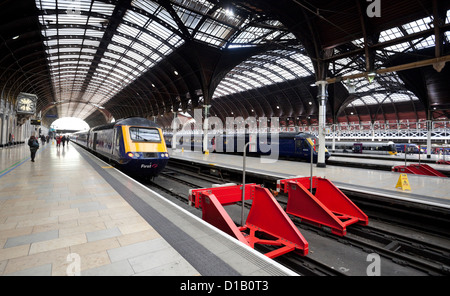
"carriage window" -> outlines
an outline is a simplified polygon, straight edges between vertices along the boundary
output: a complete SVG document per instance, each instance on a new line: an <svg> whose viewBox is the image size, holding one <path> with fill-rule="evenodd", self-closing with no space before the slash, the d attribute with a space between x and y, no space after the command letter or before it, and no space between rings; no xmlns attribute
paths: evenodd
<svg viewBox="0 0 450 296"><path fill-rule="evenodd" d="M161 142L161 138L158 130L156 129L146 128L132 127L128 130L130 131L130 136L132 141L141 142L146 142L159 143Z"/></svg>

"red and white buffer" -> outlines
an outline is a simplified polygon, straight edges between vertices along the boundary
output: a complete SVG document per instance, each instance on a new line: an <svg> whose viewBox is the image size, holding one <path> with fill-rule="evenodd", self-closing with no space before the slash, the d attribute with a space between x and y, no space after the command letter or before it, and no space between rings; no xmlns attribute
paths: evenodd
<svg viewBox="0 0 450 296"><path fill-rule="evenodd" d="M242 200L242 185L238 185L190 190L189 200L191 205L202 208L202 218L204 220L253 248L258 244L276 246L280 247L265 254L270 258L274 258L292 251L304 256L308 255L308 243L301 234L298 229L283 210L268 189L255 184L247 184L244 189L245 191L245 200L252 200L252 204L244 226L238 227L233 221L224 208L224 206L234 204Z"/></svg>
<svg viewBox="0 0 450 296"><path fill-rule="evenodd" d="M310 192L311 180L308 176L303 178L296 178L281 180L277 181L277 191L281 190L288 193L288 203L286 209L287 213L300 218L312 224L330 228L332 233L341 236L346 235L347 230L347 226L356 223L363 225L368 225L368 217L343 193L330 181L326 179L318 177L313 177L312 183L313 193Z"/></svg>

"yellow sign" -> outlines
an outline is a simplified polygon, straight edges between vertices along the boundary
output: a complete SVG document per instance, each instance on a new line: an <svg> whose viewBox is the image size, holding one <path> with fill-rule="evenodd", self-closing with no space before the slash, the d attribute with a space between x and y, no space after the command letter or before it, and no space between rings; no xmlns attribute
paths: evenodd
<svg viewBox="0 0 450 296"><path fill-rule="evenodd" d="M399 188L403 190L411 190L411 188L408 179L407 174L401 174L399 178L397 183L396 188Z"/></svg>

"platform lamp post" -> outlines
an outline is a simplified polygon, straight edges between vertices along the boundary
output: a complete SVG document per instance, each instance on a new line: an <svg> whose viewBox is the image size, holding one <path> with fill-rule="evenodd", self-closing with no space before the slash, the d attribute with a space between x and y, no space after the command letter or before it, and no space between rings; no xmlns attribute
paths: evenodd
<svg viewBox="0 0 450 296"><path fill-rule="evenodd" d="M211 105L204 105L204 114L205 116L203 128L203 152L205 153L209 153L208 144L208 129L209 125L208 120L208 112Z"/></svg>
<svg viewBox="0 0 450 296"><path fill-rule="evenodd" d="M325 138L326 116L326 106L328 95L327 91L327 87L328 81L317 81L316 84L319 88L318 96L319 104L319 143L318 156L317 167L326 167L325 158Z"/></svg>
<svg viewBox="0 0 450 296"><path fill-rule="evenodd" d="M250 134L249 137L249 142L244 145L243 158L243 170L242 191L242 197L241 218L241 226L244 226L244 217L245 197L245 188L246 180L245 182L246 168L246 151L248 146L250 145L249 152L256 152L257 149L256 144L256 136Z"/></svg>

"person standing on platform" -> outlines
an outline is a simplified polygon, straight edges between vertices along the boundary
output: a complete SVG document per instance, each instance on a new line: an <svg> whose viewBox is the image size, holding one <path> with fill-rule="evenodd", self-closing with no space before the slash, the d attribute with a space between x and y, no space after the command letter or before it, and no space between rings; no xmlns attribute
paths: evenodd
<svg viewBox="0 0 450 296"><path fill-rule="evenodd" d="M34 162L35 157L36 153L39 148L39 143L35 136L33 134L28 141L28 144L30 148L31 156L31 161Z"/></svg>
<svg viewBox="0 0 450 296"><path fill-rule="evenodd" d="M65 148L66 137L64 135L61 137L61 141L64 149L64 146Z"/></svg>

